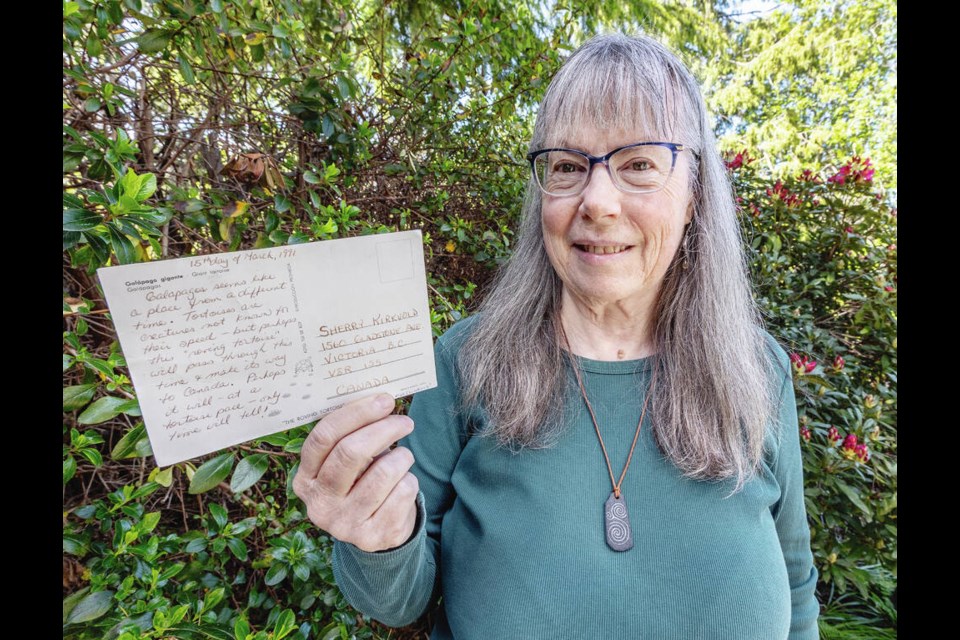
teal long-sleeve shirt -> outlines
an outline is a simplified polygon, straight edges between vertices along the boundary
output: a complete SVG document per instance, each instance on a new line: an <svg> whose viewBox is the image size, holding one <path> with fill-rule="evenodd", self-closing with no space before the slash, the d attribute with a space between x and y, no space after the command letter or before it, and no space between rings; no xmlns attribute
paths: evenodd
<svg viewBox="0 0 960 640"><path fill-rule="evenodd" d="M481 414L459 412L456 356L473 322L468 319L449 330L436 344L438 387L415 395L409 414L417 426L403 444L413 451L420 488L417 529L408 543L390 551L369 553L337 540L332 563L340 590L355 608L392 627L412 623L442 594L442 602L431 640L600 638L658 640L816 640L819 607L814 594L816 579L805 512L797 415L787 355L775 346L781 366L779 428L770 430L770 447L759 474L738 493L730 496L731 483L688 480L656 449L646 417L622 490L629 513L635 547L623 553L610 550L604 539L603 510L611 491L611 481L594 427L579 395L573 372L569 370L568 424L553 447L512 452L488 437L472 435L483 427ZM649 379L650 360L607 362L578 358L588 396L594 409L616 476L620 474L635 433Z"/></svg>

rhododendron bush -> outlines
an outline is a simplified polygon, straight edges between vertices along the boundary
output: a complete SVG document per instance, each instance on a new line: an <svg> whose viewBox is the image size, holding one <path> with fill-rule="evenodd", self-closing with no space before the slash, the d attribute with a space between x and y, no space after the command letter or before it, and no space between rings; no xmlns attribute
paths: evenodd
<svg viewBox="0 0 960 640"><path fill-rule="evenodd" d="M827 167L803 170L799 175L772 180L758 173L746 150L726 156L735 185L746 237L752 249L752 273L768 327L789 351L797 397L804 461L807 505L814 553L820 576L821 603L828 603L852 589L863 598L871 615L897 617L888 600L896 584L897 548L897 285L896 208L875 184L869 158L854 156Z"/></svg>

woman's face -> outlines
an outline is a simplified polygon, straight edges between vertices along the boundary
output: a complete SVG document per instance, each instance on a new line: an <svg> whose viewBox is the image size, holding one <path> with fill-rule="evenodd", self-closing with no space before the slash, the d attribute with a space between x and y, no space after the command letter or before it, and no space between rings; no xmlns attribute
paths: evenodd
<svg viewBox="0 0 960 640"><path fill-rule="evenodd" d="M678 154L674 172L659 191L639 194L623 192L614 186L605 167L595 163L584 191L580 195L560 197L542 194L542 222L545 247L551 262L564 285L564 293L573 295L592 306L614 303L634 308L638 305L650 308L654 305L666 271L680 244L685 226L692 218L693 209L687 151ZM595 156L603 156L613 149L650 139L633 133L586 129L573 138L561 141L557 146L580 150Z"/></svg>

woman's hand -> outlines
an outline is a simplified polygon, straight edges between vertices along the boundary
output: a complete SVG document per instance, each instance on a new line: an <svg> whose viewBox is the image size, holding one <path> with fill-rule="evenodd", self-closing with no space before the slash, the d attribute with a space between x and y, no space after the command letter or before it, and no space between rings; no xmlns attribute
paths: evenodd
<svg viewBox="0 0 960 640"><path fill-rule="evenodd" d="M416 498L419 488L417 478L408 471L414 462L413 453L401 446L387 452L389 445L413 431L413 421L406 416L391 415L395 401L386 393L351 402L324 417L313 429L303 444L299 469L293 481L294 492L306 503L308 517L315 524L339 540L351 543L365 551L379 551L400 546L411 537L416 521Z"/></svg>

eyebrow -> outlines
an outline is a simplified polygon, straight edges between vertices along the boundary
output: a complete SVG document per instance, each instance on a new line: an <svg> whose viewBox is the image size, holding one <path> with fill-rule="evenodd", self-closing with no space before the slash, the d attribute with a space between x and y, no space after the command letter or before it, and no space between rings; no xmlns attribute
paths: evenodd
<svg viewBox="0 0 960 640"><path fill-rule="evenodd" d="M604 150L596 155L586 148L572 143L568 138L563 138L557 141L556 144L545 146L545 148L563 148L580 151L596 156L602 156L614 149L642 142L653 142L664 141L654 135L641 136L619 145Z"/></svg>

